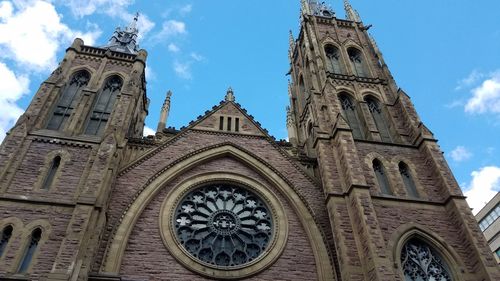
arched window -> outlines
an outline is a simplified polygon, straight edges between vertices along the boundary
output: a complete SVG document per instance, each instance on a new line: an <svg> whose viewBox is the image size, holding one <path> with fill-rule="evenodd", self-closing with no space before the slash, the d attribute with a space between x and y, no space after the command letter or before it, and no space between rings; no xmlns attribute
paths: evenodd
<svg viewBox="0 0 500 281"><path fill-rule="evenodd" d="M355 75L361 77L368 77L368 73L366 65L361 51L355 48L349 48L348 51L349 60L350 60L354 74Z"/></svg>
<svg viewBox="0 0 500 281"><path fill-rule="evenodd" d="M69 84L65 88L59 100L47 125L47 129L54 130L58 130L62 128L65 123L69 118L78 101L81 91L88 83L90 79L90 74L86 71L82 70L73 75Z"/></svg>
<svg viewBox="0 0 500 281"><path fill-rule="evenodd" d="M404 184L409 195L412 197L418 198L419 197L416 186L408 166L403 162L399 162L399 171L403 180Z"/></svg>
<svg viewBox="0 0 500 281"><path fill-rule="evenodd" d="M111 114L117 96L121 89L123 83L121 78L117 76L113 76L107 79L103 88L100 93L98 98L94 105L86 130L85 134L95 135L99 135L103 132L107 122Z"/></svg>
<svg viewBox="0 0 500 281"><path fill-rule="evenodd" d="M341 104L342 109L344 116L350 127L352 131L353 135L354 138L363 139L364 137L364 131L359 118L358 112L351 98L346 94L341 94L339 97Z"/></svg>
<svg viewBox="0 0 500 281"><path fill-rule="evenodd" d="M342 70L339 49L331 45L326 45L325 48L327 70L332 73L341 74L345 73Z"/></svg>
<svg viewBox="0 0 500 281"><path fill-rule="evenodd" d="M405 281L453 281L448 266L438 253L427 244L419 239L413 238L404 245L401 254L401 263L403 272L405 277Z"/></svg>
<svg viewBox="0 0 500 281"><path fill-rule="evenodd" d="M53 160L51 165L47 173L41 188L44 189L50 189L51 186L54 180L54 178L60 165L61 159L61 157L60 156L56 156Z"/></svg>
<svg viewBox="0 0 500 281"><path fill-rule="evenodd" d="M370 112L372 116L382 141L387 142L392 142L392 140L388 124L388 119L387 121L384 117L384 113L380 107L380 103L374 99L370 97L369 97L364 100L368 103L367 104Z"/></svg>
<svg viewBox="0 0 500 281"><path fill-rule="evenodd" d="M30 266L39 244L41 238L42 232L43 231L39 228L34 229L29 237L30 241L22 257L21 262L17 271L19 273L23 273L27 272Z"/></svg>
<svg viewBox="0 0 500 281"><path fill-rule="evenodd" d="M374 159L376 160L373 160L373 169L375 173L380 189L383 194L391 195L393 194L391 189L389 183L384 166L383 165L378 159Z"/></svg>
<svg viewBox="0 0 500 281"><path fill-rule="evenodd" d="M7 226L3 228L5 229L2 230L0 243L0 258L2 257L6 249L13 232L13 227L10 225Z"/></svg>

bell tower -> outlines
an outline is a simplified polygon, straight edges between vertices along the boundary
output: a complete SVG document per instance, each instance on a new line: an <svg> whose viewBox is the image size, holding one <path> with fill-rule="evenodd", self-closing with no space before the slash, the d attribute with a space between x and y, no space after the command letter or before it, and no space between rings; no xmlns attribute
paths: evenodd
<svg viewBox="0 0 500 281"><path fill-rule="evenodd" d="M339 280L403 280L411 270L424 271L406 261L410 243L421 243L441 255L448 265L457 267L443 275L455 280L456 276L468 276L475 280L495 280L498 276L498 270L487 250L485 242L460 189L452 174L432 133L420 120L408 95L397 86L374 39L367 31L372 27L363 23L359 14L348 1L344 1L346 19L337 18L335 12L327 5L316 1L302 0L300 33L296 39L290 34L290 81L289 90L290 104L287 110L287 124L290 140L298 154L309 158L307 167L322 183L339 260ZM461 256L459 248L469 254ZM443 226L451 227L444 231Z"/></svg>
<svg viewBox="0 0 500 281"><path fill-rule="evenodd" d="M85 280L106 221L106 214L110 190L123 156L124 147L128 139L142 137L149 102L146 95L145 78L146 51L137 47L137 15L130 25L123 29L118 28L105 46L99 47L86 46L81 39L75 39L57 68L41 85L26 111L8 133L0 148L0 231L8 227L10 235L8 243L1 256L0 273L1 277L58 280ZM35 250L43 247L43 251Z"/></svg>

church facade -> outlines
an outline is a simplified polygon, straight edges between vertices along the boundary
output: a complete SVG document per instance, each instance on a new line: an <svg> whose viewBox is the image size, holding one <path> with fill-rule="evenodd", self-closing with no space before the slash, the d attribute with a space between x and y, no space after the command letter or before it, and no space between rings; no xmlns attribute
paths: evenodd
<svg viewBox="0 0 500 281"><path fill-rule="evenodd" d="M28 108L9 132L0 148L0 279L5 280L283 280L418 280L460 281L500 280L500 270L433 135L420 120L407 94L396 85L379 49L355 10L345 1L347 19L337 18L331 8L313 1L301 0L301 30L296 39L290 33L290 103L287 114L288 141L276 141L235 99L235 93L229 88L223 101L180 130L166 128L171 92L166 95L156 136L141 137L149 106L146 90L145 71L147 52L136 47L137 29L134 23L122 30L118 29L106 47L92 47L77 38L68 49L58 68L41 85Z"/></svg>

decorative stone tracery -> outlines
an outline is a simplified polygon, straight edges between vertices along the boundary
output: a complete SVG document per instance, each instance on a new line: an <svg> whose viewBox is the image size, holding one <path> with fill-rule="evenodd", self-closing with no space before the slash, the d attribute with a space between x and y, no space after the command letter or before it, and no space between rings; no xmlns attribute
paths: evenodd
<svg viewBox="0 0 500 281"><path fill-rule="evenodd" d="M259 196L245 188L228 184L209 184L195 189L182 199L176 209L172 223L178 240L185 249L194 257L202 262L221 267L239 266L250 262L261 255L267 248L273 236L273 223L271 211Z"/></svg>

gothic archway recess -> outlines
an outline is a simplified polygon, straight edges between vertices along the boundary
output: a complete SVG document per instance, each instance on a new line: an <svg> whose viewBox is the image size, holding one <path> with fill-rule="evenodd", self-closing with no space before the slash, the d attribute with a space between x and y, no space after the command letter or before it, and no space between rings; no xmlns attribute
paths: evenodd
<svg viewBox="0 0 500 281"><path fill-rule="evenodd" d="M186 171L208 160L224 156L229 155L248 165L260 174L273 185L277 188L282 195L286 197L289 202L298 216L308 237L315 257L315 261L319 280L335 280L334 268L330 261L326 245L321 232L308 208L291 186L279 175L256 158L244 151L230 144L226 144L221 146L216 146L210 149L203 150L188 157L178 162L167 170L159 175L155 178L150 180L150 182L141 192L123 215L122 219L113 236L107 251L102 271L104 273L118 274L129 238L131 232L141 214L158 192L171 180Z"/></svg>

